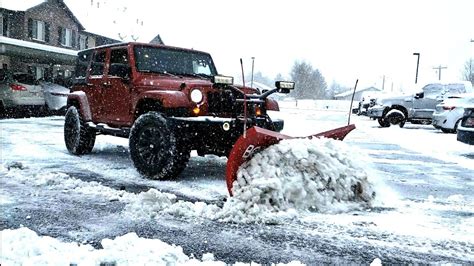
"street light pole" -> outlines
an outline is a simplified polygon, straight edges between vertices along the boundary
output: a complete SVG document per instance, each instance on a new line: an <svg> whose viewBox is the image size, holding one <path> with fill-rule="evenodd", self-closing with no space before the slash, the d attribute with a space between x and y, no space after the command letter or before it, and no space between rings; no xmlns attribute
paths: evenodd
<svg viewBox="0 0 474 266"><path fill-rule="evenodd" d="M416 71L415 84L417 84L418 76L419 65L420 57L420 53L414 53L412 54L417 56L417 64Z"/></svg>

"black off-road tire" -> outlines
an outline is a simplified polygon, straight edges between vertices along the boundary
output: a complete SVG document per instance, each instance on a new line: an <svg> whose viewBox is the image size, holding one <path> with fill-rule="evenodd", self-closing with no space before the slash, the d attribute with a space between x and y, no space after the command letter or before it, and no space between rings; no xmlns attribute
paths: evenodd
<svg viewBox="0 0 474 266"><path fill-rule="evenodd" d="M87 126L78 110L74 105L68 108L65 116L64 133L64 138L66 146L69 152L73 154L78 155L87 154L91 152L95 144L96 134L95 130Z"/></svg>
<svg viewBox="0 0 474 266"><path fill-rule="evenodd" d="M386 127L390 127L390 125L391 125L389 121L383 118L378 118L377 120L380 126L385 128Z"/></svg>
<svg viewBox="0 0 474 266"><path fill-rule="evenodd" d="M173 161L171 171L170 169L170 174L171 178L177 177L186 167L189 161L190 157L190 152L191 152L187 145L183 140L177 139L176 154Z"/></svg>
<svg viewBox="0 0 474 266"><path fill-rule="evenodd" d="M130 154L134 165L139 173L149 178L158 180L175 178L184 168L188 159L180 154L177 141L172 128L166 119L159 112L149 112L140 116L135 122L130 133L129 144Z"/></svg>

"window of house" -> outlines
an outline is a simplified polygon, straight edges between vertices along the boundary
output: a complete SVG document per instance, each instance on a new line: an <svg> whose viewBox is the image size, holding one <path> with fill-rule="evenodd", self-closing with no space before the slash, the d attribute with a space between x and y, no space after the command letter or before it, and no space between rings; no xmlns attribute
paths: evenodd
<svg viewBox="0 0 474 266"><path fill-rule="evenodd" d="M63 45L61 46L71 47L75 47L75 43L76 39L75 31L71 30L71 29L59 27L58 29L59 39L59 44Z"/></svg>
<svg viewBox="0 0 474 266"><path fill-rule="evenodd" d="M4 21L3 16L4 15L0 14L0 36L3 36L4 34Z"/></svg>
<svg viewBox="0 0 474 266"><path fill-rule="evenodd" d="M46 34L45 24L43 21L33 20L32 36L33 38L34 39L42 41L45 41L45 32Z"/></svg>
<svg viewBox="0 0 474 266"><path fill-rule="evenodd" d="M49 24L46 22L29 18L28 21L28 37L35 40L45 42L49 42Z"/></svg>
<svg viewBox="0 0 474 266"><path fill-rule="evenodd" d="M34 72L36 80L40 80L44 78L45 70L45 68L43 67L37 66L35 67L34 68Z"/></svg>
<svg viewBox="0 0 474 266"><path fill-rule="evenodd" d="M79 49L82 50L89 48L87 46L87 37L82 35L80 35L79 40Z"/></svg>

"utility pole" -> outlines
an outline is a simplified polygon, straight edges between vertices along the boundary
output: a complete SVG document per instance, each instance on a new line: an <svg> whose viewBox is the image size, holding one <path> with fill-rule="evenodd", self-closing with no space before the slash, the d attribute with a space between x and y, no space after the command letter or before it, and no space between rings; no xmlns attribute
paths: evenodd
<svg viewBox="0 0 474 266"><path fill-rule="evenodd" d="M446 68L448 67L444 66L439 65L438 67L433 67L433 69L437 69L438 71L439 76L439 80L441 80L441 70L444 69L448 69Z"/></svg>
<svg viewBox="0 0 474 266"><path fill-rule="evenodd" d="M469 66L469 78L471 82L473 81L472 66L472 57L470 57ZM473 43L474 43L474 39L471 39L470 42Z"/></svg>
<svg viewBox="0 0 474 266"><path fill-rule="evenodd" d="M412 54L417 56L417 64L416 71L415 84L417 84L418 76L419 65L420 57L420 53L414 53Z"/></svg>
<svg viewBox="0 0 474 266"><path fill-rule="evenodd" d="M254 65L255 57L251 57L252 61L252 65L251 80L251 86L249 87L253 88L254 74Z"/></svg>

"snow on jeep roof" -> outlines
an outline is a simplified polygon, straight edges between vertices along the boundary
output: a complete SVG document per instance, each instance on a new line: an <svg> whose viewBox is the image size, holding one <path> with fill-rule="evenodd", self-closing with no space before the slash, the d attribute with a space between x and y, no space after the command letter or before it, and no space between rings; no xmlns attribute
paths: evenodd
<svg viewBox="0 0 474 266"><path fill-rule="evenodd" d="M87 51L90 51L100 49L113 47L128 46L132 45L133 46L144 46L161 48L177 50L181 50L198 53L209 54L209 53L197 50L186 48L171 46L158 44L154 44L137 42L120 42L122 43L117 43L98 46L79 51L81 52L78 53L81 54Z"/></svg>

